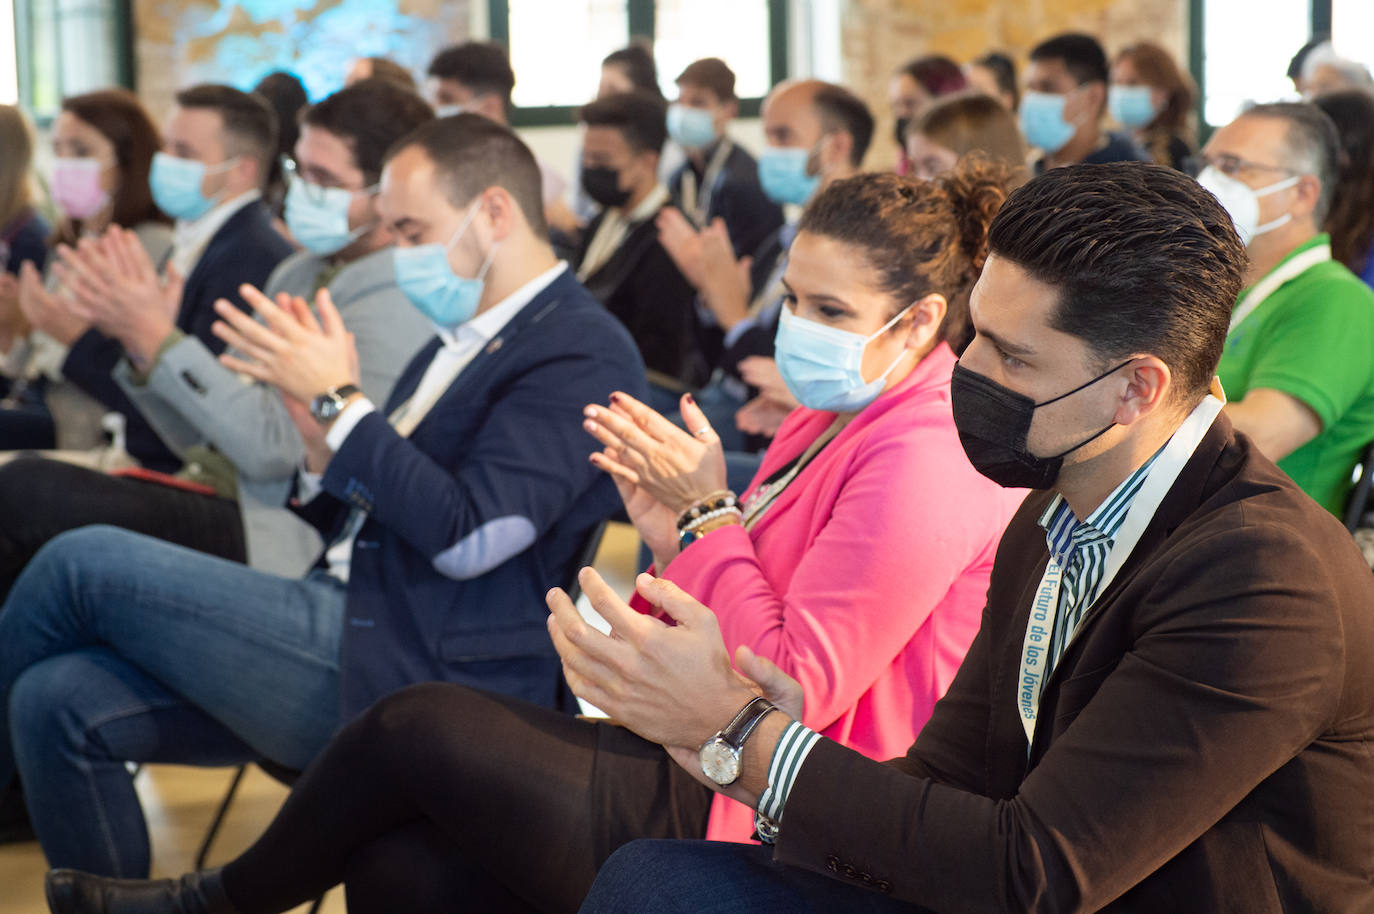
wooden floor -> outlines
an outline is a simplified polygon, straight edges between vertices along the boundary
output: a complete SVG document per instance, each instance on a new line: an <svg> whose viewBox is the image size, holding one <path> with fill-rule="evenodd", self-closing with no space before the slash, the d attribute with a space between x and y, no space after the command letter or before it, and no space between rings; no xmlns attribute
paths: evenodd
<svg viewBox="0 0 1374 914"><path fill-rule="evenodd" d="M135 781L148 819L155 877L178 875L191 869L197 850L216 807L232 777L233 769L207 769L156 765L144 767ZM259 835L284 800L286 789L252 766L228 815L208 863L216 866L234 857ZM0 914L39 914L48 910L43 898L42 881L47 867L37 843L0 846ZM637 561L638 539L631 526L614 524L609 527L595 565L611 585L624 596L629 594ZM342 888L329 894L322 912L340 914L345 910Z"/></svg>

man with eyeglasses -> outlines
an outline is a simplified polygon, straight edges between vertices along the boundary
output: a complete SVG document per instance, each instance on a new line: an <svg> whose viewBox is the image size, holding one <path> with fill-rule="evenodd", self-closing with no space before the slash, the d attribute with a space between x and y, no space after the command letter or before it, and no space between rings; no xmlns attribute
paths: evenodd
<svg viewBox="0 0 1374 914"><path fill-rule="evenodd" d="M1325 113L1311 104L1286 103L1257 106L1216 132L1203 151L1199 180L1229 211L1250 257L1243 290L1234 309L1218 373L1229 399L1226 409L1233 423L1315 500L1337 515L1341 514L1361 452L1374 436L1374 293L1331 255L1330 237L1322 232L1338 172L1339 143L1336 128Z"/></svg>

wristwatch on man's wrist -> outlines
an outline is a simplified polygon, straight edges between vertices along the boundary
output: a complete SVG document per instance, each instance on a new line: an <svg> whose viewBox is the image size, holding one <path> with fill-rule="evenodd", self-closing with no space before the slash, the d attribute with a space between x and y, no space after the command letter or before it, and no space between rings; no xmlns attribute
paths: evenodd
<svg viewBox="0 0 1374 914"><path fill-rule="evenodd" d="M744 707L728 725L703 744L699 750L699 758L703 773L719 786L727 786L737 781L742 769L742 749L745 742L760 721L770 712L776 709L775 705L761 697L756 697Z"/></svg>
<svg viewBox="0 0 1374 914"><path fill-rule="evenodd" d="M309 407L311 415L322 425L326 425L333 421L344 408L349 397L360 392L360 388L353 384L345 384L325 392L315 397L311 402Z"/></svg>

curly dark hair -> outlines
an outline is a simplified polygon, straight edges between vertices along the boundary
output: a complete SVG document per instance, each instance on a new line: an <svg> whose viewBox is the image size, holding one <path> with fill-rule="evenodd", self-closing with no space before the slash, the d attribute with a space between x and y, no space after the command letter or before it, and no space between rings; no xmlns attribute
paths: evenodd
<svg viewBox="0 0 1374 914"><path fill-rule="evenodd" d="M972 338L968 298L987 257L988 229L1016 180L1009 167L975 155L963 158L954 170L931 181L921 181L888 173L867 173L833 182L810 203L801 217L799 229L857 246L883 278L884 289L903 307L935 292L947 301L947 311L938 336L959 354Z"/></svg>

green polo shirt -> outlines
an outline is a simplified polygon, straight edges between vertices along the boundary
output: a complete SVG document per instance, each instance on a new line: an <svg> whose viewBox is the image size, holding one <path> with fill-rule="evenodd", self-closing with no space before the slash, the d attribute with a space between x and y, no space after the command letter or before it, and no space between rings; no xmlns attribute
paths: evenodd
<svg viewBox="0 0 1374 914"><path fill-rule="evenodd" d="M1353 470L1363 449L1374 437L1374 292L1337 260L1312 266L1277 289L1228 334L1218 373L1229 401L1240 401L1251 389L1270 388L1284 392L1310 407L1321 421L1321 433L1277 463L1313 499L1338 516L1342 514ZM1330 238L1323 233L1292 251L1281 264Z"/></svg>

